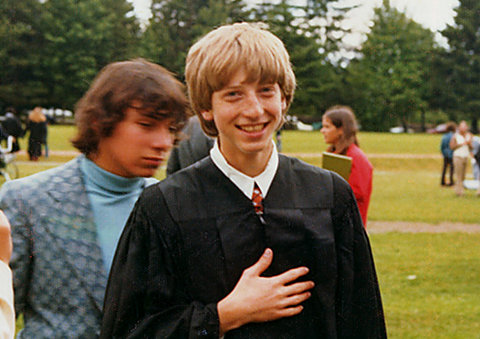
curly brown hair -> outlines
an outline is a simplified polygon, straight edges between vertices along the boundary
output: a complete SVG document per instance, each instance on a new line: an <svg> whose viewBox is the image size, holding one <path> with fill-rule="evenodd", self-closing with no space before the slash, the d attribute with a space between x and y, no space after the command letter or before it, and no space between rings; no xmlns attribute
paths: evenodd
<svg viewBox="0 0 480 339"><path fill-rule="evenodd" d="M173 118L177 139L190 114L189 107L183 84L176 79L171 73L161 66L142 59L136 59L130 61L114 62L103 68L94 80L90 88L77 104L75 114L77 129L77 135L71 140L74 147L75 147L87 156L96 152L101 139L110 136L118 123L124 119L126 110L134 101L140 103L139 109L152 112L163 119Z"/></svg>

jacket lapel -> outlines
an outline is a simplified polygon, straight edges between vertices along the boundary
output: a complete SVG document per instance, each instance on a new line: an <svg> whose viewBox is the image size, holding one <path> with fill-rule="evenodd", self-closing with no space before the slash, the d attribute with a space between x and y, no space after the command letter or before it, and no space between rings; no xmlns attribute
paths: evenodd
<svg viewBox="0 0 480 339"><path fill-rule="evenodd" d="M107 276L103 265L101 249L98 243L96 226L94 222L93 214L85 188L82 173L79 166L81 160L77 158L64 166L64 170L60 172L44 189L53 201L49 215L44 217L50 219L45 223L47 232L49 232L58 250L62 251L66 262L73 270L75 277L79 280L98 309L102 311L104 294L106 288Z"/></svg>

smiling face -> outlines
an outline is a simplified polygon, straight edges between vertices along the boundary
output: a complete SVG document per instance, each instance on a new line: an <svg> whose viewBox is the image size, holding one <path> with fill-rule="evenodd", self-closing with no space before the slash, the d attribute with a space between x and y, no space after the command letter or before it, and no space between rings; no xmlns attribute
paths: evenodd
<svg viewBox="0 0 480 339"><path fill-rule="evenodd" d="M152 177L165 159L175 140L175 134L172 129L173 119L163 118L138 109L133 107L128 107L125 111L125 118L116 125L111 135L100 139L97 152L89 158L98 165L98 166L114 174L125 177Z"/></svg>
<svg viewBox="0 0 480 339"><path fill-rule="evenodd" d="M212 94L212 109L202 112L203 119L214 122L217 129L221 152L229 163L242 172L247 173L250 161L260 164L267 163L272 150L272 135L282 122L282 115L286 107L286 102L277 83L271 84L262 84L257 81L253 82L247 81L247 75L244 69L240 69L233 76L226 86Z"/></svg>
<svg viewBox="0 0 480 339"><path fill-rule="evenodd" d="M324 116L322 119L322 127L320 131L323 134L325 143L326 143L330 145L334 145L339 141L341 136L343 133L343 131L341 127L337 128L332 122L330 118Z"/></svg>

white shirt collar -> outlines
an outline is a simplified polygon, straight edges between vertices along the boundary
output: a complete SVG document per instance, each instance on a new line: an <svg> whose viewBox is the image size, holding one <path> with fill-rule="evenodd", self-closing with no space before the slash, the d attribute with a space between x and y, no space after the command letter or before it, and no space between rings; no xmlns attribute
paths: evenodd
<svg viewBox="0 0 480 339"><path fill-rule="evenodd" d="M270 187L278 168L279 160L278 153L275 144L272 139L273 150L270 158L264 171L255 177L248 176L229 165L222 153L220 151L218 144L218 140L216 140L214 146L210 152L211 159L224 175L228 178L250 199L251 199L253 192L254 185L256 182L261 191L264 199L267 195Z"/></svg>

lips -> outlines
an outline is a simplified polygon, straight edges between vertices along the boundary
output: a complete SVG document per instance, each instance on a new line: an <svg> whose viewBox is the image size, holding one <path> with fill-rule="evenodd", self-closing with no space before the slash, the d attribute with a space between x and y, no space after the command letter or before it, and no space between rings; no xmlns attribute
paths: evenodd
<svg viewBox="0 0 480 339"><path fill-rule="evenodd" d="M162 157L144 157L144 159L148 164L152 165L157 166L157 167L161 165L164 160L164 158Z"/></svg>

